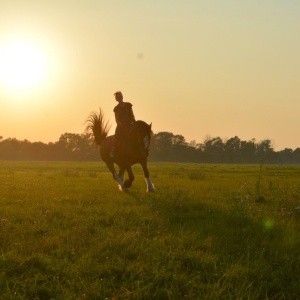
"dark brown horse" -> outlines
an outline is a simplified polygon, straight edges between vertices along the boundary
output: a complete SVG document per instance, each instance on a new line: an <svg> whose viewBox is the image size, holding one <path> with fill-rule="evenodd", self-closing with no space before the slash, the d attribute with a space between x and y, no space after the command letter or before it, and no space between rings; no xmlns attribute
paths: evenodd
<svg viewBox="0 0 300 300"><path fill-rule="evenodd" d="M150 141L152 135L151 124L149 125L142 121L135 121L128 130L127 134L119 144L116 150L116 154L113 158L109 155L111 151L114 136L107 136L109 129L108 123L104 120L104 115L101 109L99 113L92 112L87 119L86 124L87 122L86 132L93 132L94 138L97 145L100 145L100 154L102 159L106 164L112 174L114 179L118 182L120 190L125 190L130 187L131 187L134 180L134 175L131 167L135 164L139 164L142 166L147 186L147 191L155 191L154 186L149 177L149 172L147 166L147 159L149 152ZM126 170L128 174L128 178L123 183L123 177ZM119 167L119 173L116 172L114 165L116 163Z"/></svg>

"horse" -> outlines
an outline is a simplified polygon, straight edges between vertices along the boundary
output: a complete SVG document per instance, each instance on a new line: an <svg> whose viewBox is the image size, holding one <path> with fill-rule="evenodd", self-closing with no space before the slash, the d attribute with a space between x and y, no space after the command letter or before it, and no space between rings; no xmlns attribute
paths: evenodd
<svg viewBox="0 0 300 300"><path fill-rule="evenodd" d="M112 174L113 178L118 184L121 191L124 191L131 187L135 178L132 169L132 165L136 164L140 164L143 170L147 188L147 192L151 192L155 191L154 186L150 179L147 164L147 160L149 153L149 149L151 138L153 134L151 129L152 123L149 125L143 121L138 120L132 123L127 134L119 144L116 149L116 153L114 157L111 157L110 154L112 147L114 136L107 136L110 128L109 124L105 120L104 114L101 107L99 113L93 112L89 115L86 121L87 125L86 128L86 132L93 133L94 137L95 143L100 146L100 156L105 163ZM122 181L126 170L129 178L124 181ZM119 166L119 173L116 173L115 164Z"/></svg>

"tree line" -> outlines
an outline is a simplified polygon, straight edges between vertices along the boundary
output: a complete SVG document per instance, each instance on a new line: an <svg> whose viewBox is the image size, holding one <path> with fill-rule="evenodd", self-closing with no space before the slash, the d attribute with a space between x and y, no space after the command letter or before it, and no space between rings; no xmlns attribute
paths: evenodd
<svg viewBox="0 0 300 300"><path fill-rule="evenodd" d="M269 138L259 142L254 139L248 140L242 140L236 136L225 140L219 137L207 137L201 144L195 141L187 142L183 135L175 135L170 132L160 132L153 135L150 148L149 161L162 162L181 162L204 163L245 163L249 164L254 163L295 164L300 163L300 147L293 150L289 148L279 151L275 151ZM4 139L0 135L0 160L25 160L76 161L95 161L100 160L99 149L95 144L92 136L87 133L82 134L70 133L65 133L60 136L58 141L53 143L33 142L11 138Z"/></svg>

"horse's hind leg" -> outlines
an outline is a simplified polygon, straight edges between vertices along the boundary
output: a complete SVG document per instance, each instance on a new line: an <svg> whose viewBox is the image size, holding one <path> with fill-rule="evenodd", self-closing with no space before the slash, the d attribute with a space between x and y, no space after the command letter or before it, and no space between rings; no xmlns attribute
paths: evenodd
<svg viewBox="0 0 300 300"><path fill-rule="evenodd" d="M149 171L147 166L147 162L143 162L142 164L141 162L141 165L143 169L144 174L146 183L147 185L147 192L151 192L155 191L154 185L153 184L150 179Z"/></svg>
<svg viewBox="0 0 300 300"><path fill-rule="evenodd" d="M126 188L124 184L122 179L119 176L116 171L114 167L114 164L112 163L108 163L106 162L107 165L112 174L114 179L119 185L119 189L123 191L127 189Z"/></svg>
<svg viewBox="0 0 300 300"><path fill-rule="evenodd" d="M119 173L118 174L119 178L123 181L124 176L125 172L125 168L124 167L120 167L119 169Z"/></svg>
<svg viewBox="0 0 300 300"><path fill-rule="evenodd" d="M128 174L128 179L125 180L124 184L126 188L128 188L132 186L132 182L134 181L134 175L132 171L132 168L131 167L127 167L126 169Z"/></svg>

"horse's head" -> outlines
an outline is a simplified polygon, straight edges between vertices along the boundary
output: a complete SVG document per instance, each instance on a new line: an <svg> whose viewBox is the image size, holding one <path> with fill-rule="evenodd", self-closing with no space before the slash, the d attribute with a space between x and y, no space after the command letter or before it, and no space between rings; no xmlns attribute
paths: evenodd
<svg viewBox="0 0 300 300"><path fill-rule="evenodd" d="M136 121L133 125L131 131L131 136L132 142L135 146L137 150L147 157L149 154L149 150L151 138L153 134L151 127L152 127L152 123L149 125L143 121Z"/></svg>

